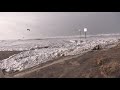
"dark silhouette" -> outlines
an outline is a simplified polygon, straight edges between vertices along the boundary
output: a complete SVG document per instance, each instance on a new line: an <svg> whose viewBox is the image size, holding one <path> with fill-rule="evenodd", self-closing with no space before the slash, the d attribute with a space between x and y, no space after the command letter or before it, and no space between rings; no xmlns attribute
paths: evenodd
<svg viewBox="0 0 120 90"><path fill-rule="evenodd" d="M27 29L27 31L30 31L30 29Z"/></svg>

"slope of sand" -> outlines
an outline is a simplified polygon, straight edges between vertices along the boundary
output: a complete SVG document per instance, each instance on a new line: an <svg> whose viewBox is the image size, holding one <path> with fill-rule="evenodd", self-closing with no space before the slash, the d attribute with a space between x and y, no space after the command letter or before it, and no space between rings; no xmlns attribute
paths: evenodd
<svg viewBox="0 0 120 90"><path fill-rule="evenodd" d="M56 61L56 60L52 62L48 62L44 65L35 69L22 72L13 76L13 77L22 78L113 78L120 77L120 44L118 44L118 45L109 49L105 50L95 50L88 52L81 56L77 56L71 59L71 57L67 58L62 58Z"/></svg>

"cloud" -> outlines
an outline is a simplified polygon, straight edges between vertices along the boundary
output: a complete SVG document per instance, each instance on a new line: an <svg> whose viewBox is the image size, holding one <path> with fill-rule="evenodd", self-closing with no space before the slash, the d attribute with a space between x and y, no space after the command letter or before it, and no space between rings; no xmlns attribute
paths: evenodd
<svg viewBox="0 0 120 90"><path fill-rule="evenodd" d="M119 26L120 21L119 16L120 18L120 13L116 12L0 12L0 39L3 38L7 39L8 38L20 38L24 36L24 37L29 38L39 37L50 36L76 35L80 34L78 32L78 30L79 28L83 30L84 26L88 28L88 33L93 34L106 33L119 32L120 24ZM31 29L31 31L29 32L27 32L27 28Z"/></svg>

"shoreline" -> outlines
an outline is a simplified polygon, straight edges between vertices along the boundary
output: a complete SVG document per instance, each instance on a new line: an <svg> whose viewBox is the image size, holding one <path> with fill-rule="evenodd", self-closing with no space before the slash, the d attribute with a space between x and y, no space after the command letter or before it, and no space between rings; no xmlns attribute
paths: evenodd
<svg viewBox="0 0 120 90"><path fill-rule="evenodd" d="M84 56L84 54L92 52L90 51L92 50L88 51L84 53L79 55L80 54L76 55L75 55L70 56L72 55L68 56L63 57L65 56L57 58L53 60L48 61L46 62L33 67L20 71L10 74L9 72L7 73L5 73L5 77L17 77L22 76L22 72L24 77L24 74L28 74L36 71L40 69L43 69L52 65L57 64L61 62L67 61L73 59L75 59L81 56ZM115 47L117 45L115 43L113 46ZM104 50L103 48L102 52ZM108 47L107 49L109 49ZM115 46L114 46L114 45L115 45Z"/></svg>

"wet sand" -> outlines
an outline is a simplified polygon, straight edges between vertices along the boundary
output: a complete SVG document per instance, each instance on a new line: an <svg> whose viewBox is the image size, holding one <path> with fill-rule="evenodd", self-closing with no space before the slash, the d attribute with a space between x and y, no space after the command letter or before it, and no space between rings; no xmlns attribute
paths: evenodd
<svg viewBox="0 0 120 90"><path fill-rule="evenodd" d="M0 51L0 60L2 60L8 58L13 55L16 54L20 53L22 51Z"/></svg>

